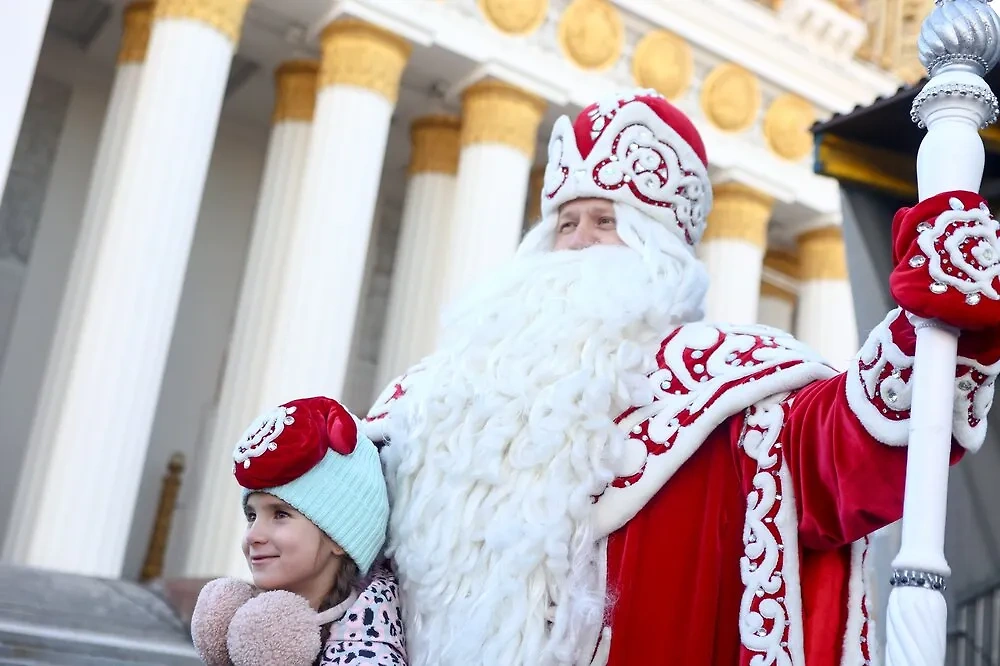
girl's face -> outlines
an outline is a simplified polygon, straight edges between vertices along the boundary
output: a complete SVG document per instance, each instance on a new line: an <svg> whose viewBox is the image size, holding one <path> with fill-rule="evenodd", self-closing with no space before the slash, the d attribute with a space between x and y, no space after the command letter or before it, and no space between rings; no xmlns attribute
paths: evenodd
<svg viewBox="0 0 1000 666"><path fill-rule="evenodd" d="M256 586L266 591L282 589L304 596L316 609L332 589L344 551L307 518L286 503L271 494L253 493L247 499L245 510L247 525L242 547Z"/></svg>

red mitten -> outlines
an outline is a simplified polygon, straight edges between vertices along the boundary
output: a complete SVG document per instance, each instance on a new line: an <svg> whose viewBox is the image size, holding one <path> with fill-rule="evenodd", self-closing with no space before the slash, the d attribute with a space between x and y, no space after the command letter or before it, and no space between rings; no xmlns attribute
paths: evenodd
<svg viewBox="0 0 1000 666"><path fill-rule="evenodd" d="M981 330L1000 326L1000 223L994 220L984 199L974 192L956 191L936 195L911 208L900 208L893 221L893 256L895 267L890 277L890 289L893 297L902 308L919 317L939 320L964 331Z"/></svg>

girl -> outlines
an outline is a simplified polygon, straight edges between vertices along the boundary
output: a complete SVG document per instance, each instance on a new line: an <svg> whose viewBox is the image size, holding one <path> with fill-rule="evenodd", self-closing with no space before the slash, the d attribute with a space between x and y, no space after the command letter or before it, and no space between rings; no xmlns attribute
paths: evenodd
<svg viewBox="0 0 1000 666"><path fill-rule="evenodd" d="M343 406L327 397L294 400L256 419L234 450L234 473L241 488L247 526L242 545L255 585L231 578L213 580L201 591L192 619L192 638L202 660L210 666L333 666L338 664L405 665L405 646L395 579L385 566L373 567L384 545L389 510L386 488L376 447L358 430L357 421Z"/></svg>

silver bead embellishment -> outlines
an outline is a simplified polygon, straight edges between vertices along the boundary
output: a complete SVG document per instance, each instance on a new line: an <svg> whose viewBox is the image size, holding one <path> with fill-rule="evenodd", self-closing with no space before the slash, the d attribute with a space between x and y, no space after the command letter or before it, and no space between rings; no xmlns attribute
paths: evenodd
<svg viewBox="0 0 1000 666"><path fill-rule="evenodd" d="M967 379L964 379L958 382L958 387L962 392L969 392L975 388L975 384L971 380Z"/></svg>
<svg viewBox="0 0 1000 666"><path fill-rule="evenodd" d="M977 305L981 299L980 294L976 293L972 293L967 295L965 300L968 305Z"/></svg>
<svg viewBox="0 0 1000 666"><path fill-rule="evenodd" d="M910 259L909 264L912 267L917 268L923 266L926 262L926 258L922 255L916 255Z"/></svg>
<svg viewBox="0 0 1000 666"><path fill-rule="evenodd" d="M898 394L896 390L892 388L888 388L886 391L886 401L892 404L896 403L898 399Z"/></svg>
<svg viewBox="0 0 1000 666"><path fill-rule="evenodd" d="M916 228L917 231L923 233L921 232L929 231L933 226L929 223L925 221L918 224Z"/></svg>
<svg viewBox="0 0 1000 666"><path fill-rule="evenodd" d="M931 284L929 288L932 293L937 294L944 294L947 290L947 286L941 283L936 282Z"/></svg>

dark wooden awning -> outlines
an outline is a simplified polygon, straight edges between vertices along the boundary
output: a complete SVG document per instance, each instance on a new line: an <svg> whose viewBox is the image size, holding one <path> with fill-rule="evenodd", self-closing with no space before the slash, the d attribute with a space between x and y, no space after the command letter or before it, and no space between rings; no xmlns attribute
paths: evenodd
<svg viewBox="0 0 1000 666"><path fill-rule="evenodd" d="M838 179L842 183L874 189L901 198L910 199L916 197L916 157L920 142L926 132L910 120L911 103L928 79L924 79L916 84L902 87L894 94L879 98L867 106L859 106L849 113L837 114L812 128L815 139L815 172ZM982 132L986 151L983 193L1000 191L1000 127L994 125ZM1000 66L987 74L986 81L995 90L1000 89Z"/></svg>

